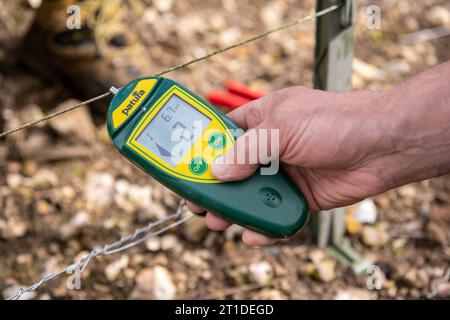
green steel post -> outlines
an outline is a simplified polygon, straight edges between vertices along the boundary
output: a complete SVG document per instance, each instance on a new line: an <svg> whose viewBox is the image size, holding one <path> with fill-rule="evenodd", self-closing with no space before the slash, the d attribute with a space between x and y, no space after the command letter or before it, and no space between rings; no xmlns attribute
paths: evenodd
<svg viewBox="0 0 450 320"><path fill-rule="evenodd" d="M352 65L354 46L354 24L356 16L356 0L317 0L317 11L321 10L335 4L340 4L341 6L338 10L317 19L314 76L314 87L318 89L332 91L347 91L351 89L351 83ZM313 218L313 229L316 236L317 244L321 247L328 247L330 253L334 255L342 262L352 267L355 272L360 273L371 263L362 258L353 250L344 236L345 232L345 212L344 208L335 209L321 212Z"/></svg>

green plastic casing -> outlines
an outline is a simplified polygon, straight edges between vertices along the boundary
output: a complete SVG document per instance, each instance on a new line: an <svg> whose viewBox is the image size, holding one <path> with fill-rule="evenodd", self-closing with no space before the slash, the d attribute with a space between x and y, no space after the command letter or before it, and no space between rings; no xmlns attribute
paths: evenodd
<svg viewBox="0 0 450 320"><path fill-rule="evenodd" d="M280 169L276 175L261 175L259 169L248 179L242 181L210 184L188 181L169 174L157 167L130 148L126 143L129 136L144 115L149 112L157 100L170 88L175 85L181 88L208 107L221 119L229 129L239 129L230 119L192 92L174 81L163 77L145 77L133 80L119 90L110 103L107 116L107 125L109 137L117 150L134 164L153 177L165 186L181 196L203 208L239 225L273 237L280 238L291 236L300 230L308 220L308 207L303 195ZM138 82L145 79L157 79L157 83L146 97L140 101L136 110L118 127L114 129L112 117L113 111L132 93Z"/></svg>

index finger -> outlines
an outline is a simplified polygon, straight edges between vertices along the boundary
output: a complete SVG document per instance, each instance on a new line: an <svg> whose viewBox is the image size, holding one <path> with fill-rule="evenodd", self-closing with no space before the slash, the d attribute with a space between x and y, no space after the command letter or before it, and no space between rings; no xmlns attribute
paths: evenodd
<svg viewBox="0 0 450 320"><path fill-rule="evenodd" d="M227 117L231 119L234 123L244 130L246 130L255 126L262 122L262 119L255 121L254 117L248 116L254 112L262 112L263 105L263 101L264 97L263 97L256 100L254 100L226 114ZM255 110L260 109L262 110Z"/></svg>

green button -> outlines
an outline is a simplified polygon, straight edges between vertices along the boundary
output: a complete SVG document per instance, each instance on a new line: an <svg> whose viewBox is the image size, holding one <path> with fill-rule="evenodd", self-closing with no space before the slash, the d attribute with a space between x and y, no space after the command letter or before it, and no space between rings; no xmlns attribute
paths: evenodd
<svg viewBox="0 0 450 320"><path fill-rule="evenodd" d="M200 175L204 174L207 170L208 169L208 165L206 161L201 157L197 157L192 159L189 165L189 169L191 172L192 173L196 175Z"/></svg>
<svg viewBox="0 0 450 320"><path fill-rule="evenodd" d="M226 145L226 138L224 134L219 132L216 132L211 135L208 140L208 143L213 149L218 150L223 149Z"/></svg>

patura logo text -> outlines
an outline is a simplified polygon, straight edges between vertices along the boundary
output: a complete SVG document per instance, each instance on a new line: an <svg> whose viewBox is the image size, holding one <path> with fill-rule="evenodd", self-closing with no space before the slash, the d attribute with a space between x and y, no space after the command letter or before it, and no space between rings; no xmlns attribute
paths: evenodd
<svg viewBox="0 0 450 320"><path fill-rule="evenodd" d="M145 93L144 89L139 91L134 91L132 94L133 97L125 107L122 111L123 114L127 116L128 116L130 111L139 101Z"/></svg>

